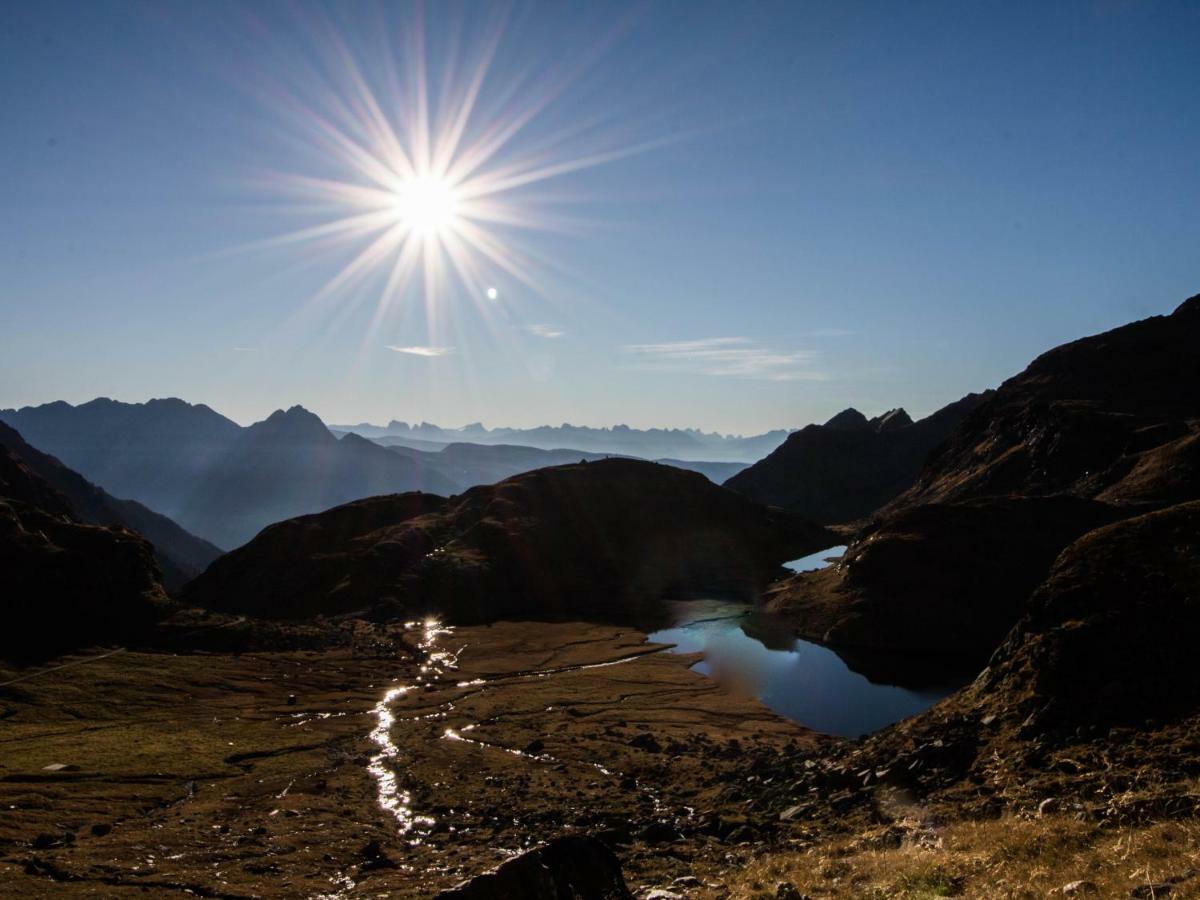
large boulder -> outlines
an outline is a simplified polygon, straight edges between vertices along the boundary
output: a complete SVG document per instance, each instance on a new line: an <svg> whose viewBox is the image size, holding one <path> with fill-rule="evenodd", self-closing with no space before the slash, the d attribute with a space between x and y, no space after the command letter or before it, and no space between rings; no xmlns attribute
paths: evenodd
<svg viewBox="0 0 1200 900"><path fill-rule="evenodd" d="M619 862L611 850L599 840L584 836L568 836L558 838L509 860L490 872L482 874L437 895L438 900L592 900L633 900L626 886Z"/></svg>

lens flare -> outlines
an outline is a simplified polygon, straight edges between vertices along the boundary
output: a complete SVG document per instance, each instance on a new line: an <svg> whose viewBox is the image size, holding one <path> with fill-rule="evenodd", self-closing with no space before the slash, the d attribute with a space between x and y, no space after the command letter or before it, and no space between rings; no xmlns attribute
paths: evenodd
<svg viewBox="0 0 1200 900"><path fill-rule="evenodd" d="M414 13L409 22L382 24L373 40L352 40L328 22L313 30L315 62L297 71L294 83L276 86L269 100L273 111L284 116L290 136L313 162L313 172L275 172L264 183L287 197L301 216L324 215L324 219L263 243L271 245L301 245L342 256L336 272L306 304L303 313L330 305L340 321L371 296L376 305L364 348L395 312L422 301L430 341L438 344L439 309L458 296L474 303L485 322L504 315L495 286L500 281L526 288L519 294L550 299L561 286L545 284L560 268L521 237L531 232L577 232L584 223L561 212L562 204L579 198L544 192L543 183L651 149L665 141L634 143L605 136L618 114L580 115L566 101L569 87L599 59L616 35L597 35L595 52L581 54L560 72L539 71L521 60L501 62L505 21L502 13L468 35L429 41L423 14Z"/></svg>

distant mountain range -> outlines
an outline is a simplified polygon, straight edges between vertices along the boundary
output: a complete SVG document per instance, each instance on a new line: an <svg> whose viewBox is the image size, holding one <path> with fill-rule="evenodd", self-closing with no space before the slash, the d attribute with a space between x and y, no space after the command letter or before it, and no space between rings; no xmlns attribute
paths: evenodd
<svg viewBox="0 0 1200 900"><path fill-rule="evenodd" d="M668 458L687 461L714 461L751 463L767 455L787 438L788 431L780 429L753 436L724 435L692 429L637 429L624 425L602 428L570 425L488 429L478 422L456 429L449 429L425 422L416 425L394 420L382 427L368 423L329 426L336 433L353 433L392 445L404 445L416 449L437 450L448 444L465 442L486 445L517 445L548 450L571 449L596 453L622 455L646 459Z"/></svg>
<svg viewBox="0 0 1200 900"><path fill-rule="evenodd" d="M317 416L298 406L276 412L263 421L244 428L206 406L175 399L159 399L133 404L101 398L76 406L62 402L0 412L0 421L18 430L33 447L52 455L113 496L128 498L179 523L182 528L226 550L245 543L267 524L370 496L418 490L448 496L536 468L602 458L612 453L491 444L425 442L416 448L384 438L369 440L357 433L332 433ZM719 484L745 466L741 462L670 459L662 462L697 471Z"/></svg>

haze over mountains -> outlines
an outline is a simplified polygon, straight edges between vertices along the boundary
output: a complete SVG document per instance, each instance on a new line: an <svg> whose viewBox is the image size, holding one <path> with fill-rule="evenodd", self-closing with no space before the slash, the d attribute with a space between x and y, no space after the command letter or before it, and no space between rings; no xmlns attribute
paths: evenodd
<svg viewBox="0 0 1200 900"><path fill-rule="evenodd" d="M125 528L140 534L153 544L155 559L162 573L164 586L174 591L202 572L221 552L216 546L186 531L170 519L135 501L116 498L70 469L56 459L33 448L13 429L0 423L0 450L8 455L13 462L40 478L69 504L72 514L84 523Z"/></svg>
<svg viewBox="0 0 1200 900"><path fill-rule="evenodd" d="M356 425L330 425L333 432L351 432L389 444L399 444L415 448L432 450L451 443L466 442L485 445L506 444L553 450L568 448L597 453L633 456L645 459L673 458L678 460L752 463L771 452L786 439L788 431L780 429L753 436L725 435L693 429L637 429L624 425L602 428L570 425L488 429L478 422L456 429L449 429L425 422L415 425L392 419L385 427L364 423Z"/></svg>
<svg viewBox="0 0 1200 900"><path fill-rule="evenodd" d="M572 448L551 450L525 446L427 442L424 450L400 444L388 447L355 433L334 434L318 417L299 406L277 411L263 421L244 428L206 406L171 398L132 404L101 398L76 406L61 401L17 410L0 410L0 418L33 446L53 456L111 494L136 501L218 547L228 549L244 544L268 524L369 496L419 490L446 497L535 468L603 458L609 453ZM695 470L719 484L744 467L743 463L721 461L661 460L665 463ZM629 431L625 445L637 444L643 432ZM659 441L659 445L680 448L680 441Z"/></svg>

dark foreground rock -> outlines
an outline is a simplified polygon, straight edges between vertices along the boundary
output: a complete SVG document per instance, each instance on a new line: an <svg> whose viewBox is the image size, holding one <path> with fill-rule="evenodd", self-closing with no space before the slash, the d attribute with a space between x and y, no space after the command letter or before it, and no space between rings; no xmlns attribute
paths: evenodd
<svg viewBox="0 0 1200 900"><path fill-rule="evenodd" d="M599 840L583 836L569 836L556 839L543 846L522 854L491 871L438 894L439 900L510 900L515 897L530 900L627 900L632 897L626 886L619 862L611 850Z"/></svg>
<svg viewBox="0 0 1200 900"><path fill-rule="evenodd" d="M619 619L652 612L663 595L722 589L749 597L778 572L781 562L835 542L825 529L778 510L769 510L715 485L701 475L651 463L616 459L538 470L446 500L432 495L408 494L371 498L269 527L247 545L222 557L185 590L185 599L202 607L272 618L294 618L372 609L382 616L438 614L460 623L526 616Z"/></svg>

